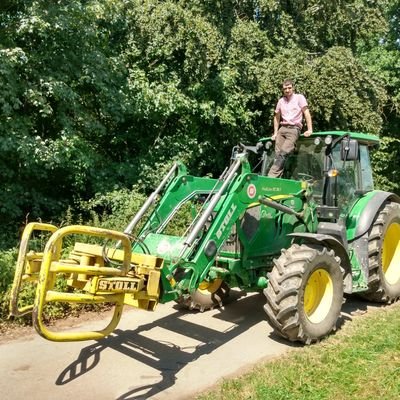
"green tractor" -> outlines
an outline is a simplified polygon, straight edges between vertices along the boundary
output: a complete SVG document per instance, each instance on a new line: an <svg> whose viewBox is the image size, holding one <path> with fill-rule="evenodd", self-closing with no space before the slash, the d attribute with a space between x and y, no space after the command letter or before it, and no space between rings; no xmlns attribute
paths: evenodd
<svg viewBox="0 0 400 400"><path fill-rule="evenodd" d="M233 287L248 291L264 291L266 301L264 306L268 319L278 334L291 341L299 341L308 344L319 340L335 329L340 315L345 293L356 293L369 300L390 303L400 297L400 198L392 193L374 190L369 151L380 143L378 137L368 134L335 131L314 133L311 137L300 137L295 152L289 155L282 179L266 176L275 156L271 138L262 139L256 146L239 145L233 149L230 166L218 178L196 177L188 174L184 165L176 163L143 205L124 232L120 232L84 226L56 227L52 225L32 223L27 226L23 235L15 276L10 307L12 314L17 316L33 311L34 326L42 336L55 341L98 339L110 334L118 323L124 304L152 311L158 302L176 301L185 307L202 311L221 305ZM115 307L111 322L103 330L86 332L56 332L49 330L43 320L44 307L50 302L93 303L114 303ZM19 293L25 283L37 284L35 304L19 307ZM30 250L31 237L48 230L51 234L43 251ZM67 252L63 245L66 236L85 238ZM62 290L57 283L60 275L67 281L67 289ZM249 158L259 158L253 169Z"/></svg>

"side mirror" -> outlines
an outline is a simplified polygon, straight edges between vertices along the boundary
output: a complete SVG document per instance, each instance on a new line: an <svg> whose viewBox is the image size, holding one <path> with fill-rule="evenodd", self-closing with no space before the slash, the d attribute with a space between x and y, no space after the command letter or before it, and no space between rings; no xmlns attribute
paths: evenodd
<svg viewBox="0 0 400 400"><path fill-rule="evenodd" d="M358 160L359 156L359 145L357 140L348 138L346 138L341 141L341 160L344 161L351 161Z"/></svg>

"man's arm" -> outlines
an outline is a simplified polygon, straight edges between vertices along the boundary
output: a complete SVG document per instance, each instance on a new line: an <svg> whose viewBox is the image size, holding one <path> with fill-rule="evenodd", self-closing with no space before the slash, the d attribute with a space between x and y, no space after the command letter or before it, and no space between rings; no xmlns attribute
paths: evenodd
<svg viewBox="0 0 400 400"><path fill-rule="evenodd" d="M281 113L279 112L275 112L273 123L274 127L274 133L271 138L273 140L275 140L276 137L279 129L279 126L281 117Z"/></svg>
<svg viewBox="0 0 400 400"><path fill-rule="evenodd" d="M307 130L304 132L304 136L308 137L309 136L313 133L312 120L310 112L307 106L306 108L303 108L303 112L305 119L307 127Z"/></svg>

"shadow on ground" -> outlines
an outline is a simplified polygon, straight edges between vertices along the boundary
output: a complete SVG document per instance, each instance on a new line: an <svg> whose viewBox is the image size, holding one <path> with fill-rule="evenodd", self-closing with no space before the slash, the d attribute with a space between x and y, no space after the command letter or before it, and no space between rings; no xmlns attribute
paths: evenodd
<svg viewBox="0 0 400 400"><path fill-rule="evenodd" d="M139 386L123 394L116 400L139 399L148 399L174 385L177 373L190 363L202 356L210 353L239 335L266 318L263 310L264 298L263 294L256 294L241 298L243 293L232 291L231 300L212 317L231 323L229 328L222 331L188 321L183 318L189 311L183 311L175 306L175 311L169 315L147 324L140 325L136 329L123 331L118 329L108 337L82 349L77 359L62 371L56 381L56 385L64 385L80 377L96 367L100 361L101 352L106 349L113 349L146 365L160 372L161 380L157 383ZM145 333L156 327L160 327L194 339L200 343L189 352L175 343L150 339ZM371 304L351 295L344 304L339 327L351 320L354 315L364 314ZM292 347L299 347L299 344L287 342L272 332L268 338ZM382 305L372 303L373 307L379 307Z"/></svg>
<svg viewBox="0 0 400 400"><path fill-rule="evenodd" d="M82 349L77 359L62 372L57 379L56 384L61 385L67 384L92 370L100 361L100 355L103 350L111 348L146 365L159 371L162 379L154 384L137 387L119 397L118 400L127 399L148 399L174 385L177 373L187 365L203 355L208 354L236 337L261 321L265 321L265 314L263 310L264 296L260 294L255 294L243 297L241 292L231 291L230 301L213 316L214 317L230 323L230 327L222 331L191 322L183 318L187 313L194 313L198 311L184 311L175 306L175 311L171 314L147 324L140 325L136 329L123 331L118 329L110 336ZM200 343L188 352L188 348L183 348L175 343L159 341L149 338L145 333L156 327L160 327L196 340Z"/></svg>
<svg viewBox="0 0 400 400"><path fill-rule="evenodd" d="M352 321L354 317L362 315L367 313L369 309L377 309L386 307L388 305L385 303L380 303L372 302L365 300L358 296L353 294L354 295L346 295L346 300L343 305L342 310L341 317L338 323L338 328L342 327L346 323Z"/></svg>

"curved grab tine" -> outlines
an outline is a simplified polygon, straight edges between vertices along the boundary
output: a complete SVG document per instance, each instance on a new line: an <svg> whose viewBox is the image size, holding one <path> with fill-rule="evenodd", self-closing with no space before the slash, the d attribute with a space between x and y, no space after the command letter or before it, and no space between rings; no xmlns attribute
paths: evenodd
<svg viewBox="0 0 400 400"><path fill-rule="evenodd" d="M33 232L36 231L41 231L54 232L58 229L55 225L34 222L28 224L25 228L22 235L14 277L13 283L11 291L10 308L10 316L18 317L26 314L32 311L34 305L30 305L23 307L19 308L18 303L19 293L21 288L22 278L25 271L26 259L27 254L28 250L29 241Z"/></svg>
<svg viewBox="0 0 400 400"><path fill-rule="evenodd" d="M131 242L128 236L124 233L116 231L86 226L74 225L61 228L52 234L46 245L43 255L42 266L40 270L39 278L33 310L33 323L35 328L40 335L46 339L59 342L68 341L97 340L103 338L111 333L117 326L121 317L124 303L124 293L119 293L87 294L79 292L69 293L53 291L53 280L57 270L56 266L59 262L62 241L65 236L77 234L91 236L100 237L117 241L121 241L124 250L122 265L119 272L115 268L103 267L101 274L125 276L130 269L131 251ZM45 305L50 302L84 303L88 304L101 303L112 303L115 304L114 313L110 322L104 329L96 331L62 331L58 332L48 329L43 322L43 312ZM68 271L69 265L63 264Z"/></svg>

